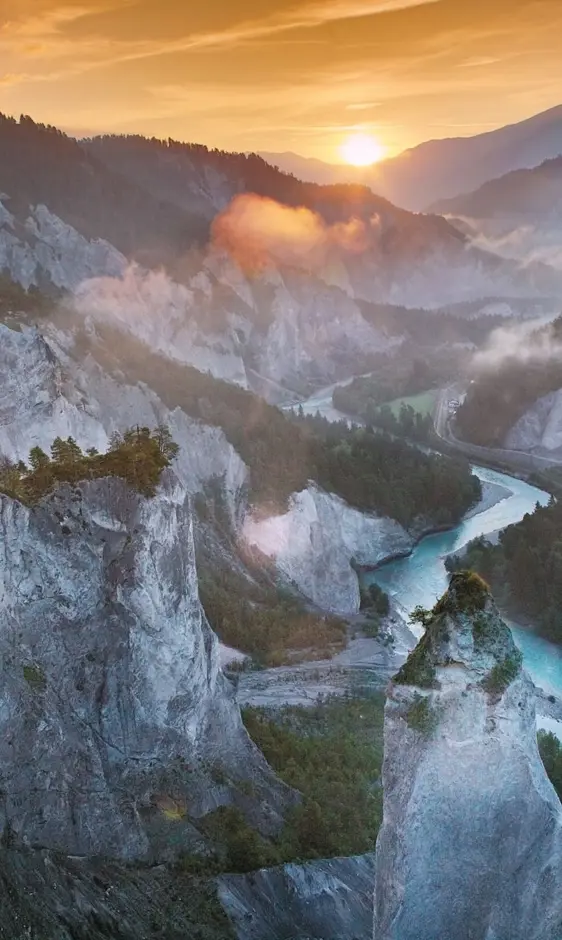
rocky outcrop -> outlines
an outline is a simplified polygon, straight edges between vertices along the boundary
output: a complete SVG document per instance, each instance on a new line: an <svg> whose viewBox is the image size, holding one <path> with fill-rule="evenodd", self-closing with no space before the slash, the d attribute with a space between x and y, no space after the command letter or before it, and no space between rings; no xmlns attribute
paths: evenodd
<svg viewBox="0 0 562 940"><path fill-rule="evenodd" d="M84 281L76 291L73 303L80 316L101 323L109 323L145 342L149 347L175 360L190 364L219 378L257 390L272 401L285 400L289 390L310 388L311 383L323 385L370 363L376 354L392 350L398 340L388 338L364 319L357 304L345 291L329 285L314 276L268 269L249 277L227 258L211 250L201 261L198 271L183 284L176 283L163 272L145 271L133 265L120 277L100 277Z"/></svg>
<svg viewBox="0 0 562 940"><path fill-rule="evenodd" d="M187 876L176 866L138 866L97 858L80 858L56 852L11 849L0 846L0 896L2 907L0 934L1 940L109 940L163 940L235 940L235 934L216 896L215 886Z"/></svg>
<svg viewBox="0 0 562 940"><path fill-rule="evenodd" d="M427 631L390 686L385 713L384 818L376 849L375 940L436 940L440 938L491 940L554 940L562 935L562 807L544 769L537 749L533 685L521 666L521 657L483 582L476 575L461 573L453 576L448 590L427 619Z"/></svg>
<svg viewBox="0 0 562 940"><path fill-rule="evenodd" d="M31 448L38 445L47 453L55 437L73 437L83 449L95 447L102 452L106 450L111 434L137 424L154 427L160 423L167 424L180 448L174 471L190 495L199 492L213 479L220 479L227 505L234 520L239 512L247 478L247 467L219 428L207 426L191 418L180 408L169 410L146 384L131 385L117 381L106 373L89 355L80 360L71 340L62 332L50 328L45 337L37 329L23 326L19 331L0 324L0 454L15 461L26 460Z"/></svg>
<svg viewBox="0 0 562 940"><path fill-rule="evenodd" d="M519 420L509 432L505 440L505 447L510 449L530 451L549 456L562 456L562 389L558 389L539 399Z"/></svg>
<svg viewBox="0 0 562 940"><path fill-rule="evenodd" d="M413 538L394 520L359 511L351 507L340 498L325 492L312 484L306 489L293 495L287 513L261 520L247 516L244 527L244 535L247 541L273 560L280 571L297 586L300 591L325 610L346 614L353 613L359 609L360 601L358 580L352 562L363 566L374 565L392 555L409 550L413 544Z"/></svg>
<svg viewBox="0 0 562 940"><path fill-rule="evenodd" d="M286 940L289 936L309 940L370 940L372 929L372 883L374 875L374 855L316 861L301 865L291 864L246 875L225 875L218 879L219 898L225 910L234 924L239 940Z"/></svg>
<svg viewBox="0 0 562 940"><path fill-rule="evenodd" d="M72 854L154 858L202 848L195 820L220 805L233 802L254 815L255 824L266 829L276 826L285 793L245 733L230 687L220 672L217 639L208 626L199 601L191 518L185 490L169 470L154 499L146 500L116 478L63 486L31 509L0 496L0 829L11 843L57 848ZM216 764L222 768L220 786L211 772ZM245 794L250 782L254 798Z"/></svg>
<svg viewBox="0 0 562 940"><path fill-rule="evenodd" d="M48 452L54 438L72 436L84 447L94 446L101 450L106 448L108 438L100 421L89 411L84 397L38 330L24 327L16 331L0 323L0 454L15 460L26 459L31 448L38 445Z"/></svg>
<svg viewBox="0 0 562 940"><path fill-rule="evenodd" d="M9 200L4 196L0 204L0 271L8 272L12 279L24 287L51 285L62 289L73 290L85 279L100 275L119 276L127 266L126 258L104 239L88 239L53 213L44 205L30 206L28 212L17 218L9 209Z"/></svg>

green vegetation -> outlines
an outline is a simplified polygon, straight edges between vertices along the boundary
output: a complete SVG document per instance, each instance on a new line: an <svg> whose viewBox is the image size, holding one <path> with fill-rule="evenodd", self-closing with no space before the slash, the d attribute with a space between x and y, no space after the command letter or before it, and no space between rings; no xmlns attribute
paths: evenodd
<svg viewBox="0 0 562 940"><path fill-rule="evenodd" d="M549 778L555 789L560 799L562 800L562 746L558 738L551 732L547 732L543 730L539 730L537 736L539 752Z"/></svg>
<svg viewBox="0 0 562 940"><path fill-rule="evenodd" d="M431 635L428 629L397 673L394 680L397 684L412 685L428 689L435 688L437 683Z"/></svg>
<svg viewBox="0 0 562 940"><path fill-rule="evenodd" d="M422 453L419 449L368 428L348 428L346 421L334 424L319 416L309 416L299 420L299 425L315 437L312 449L316 469L313 476L325 489L341 496L349 503L364 511L375 510L395 519L405 526L409 526L417 519L431 520L432 524L447 525L456 520L479 498L481 491L480 481L471 474L469 465L466 461Z"/></svg>
<svg viewBox="0 0 562 940"><path fill-rule="evenodd" d="M480 497L480 482L471 473L468 461L424 454L402 442L362 429L349 429L345 422L334 425L319 417L290 417L252 393L150 352L144 344L104 328L104 351L98 347L91 350L108 371L125 373L129 382L146 382L171 410L178 406L194 418L221 428L250 470L250 500L263 514L286 510L289 494L305 488L311 479L361 510L376 511L409 526L419 516L438 524L449 524L457 520Z"/></svg>
<svg viewBox="0 0 562 940"><path fill-rule="evenodd" d="M310 660L329 658L346 647L347 631L344 621L336 617L307 611L302 601L277 589L263 581L250 581L229 569L203 568L200 578L200 596L206 614L212 627L225 644L250 654L259 666L267 667Z"/></svg>
<svg viewBox="0 0 562 940"><path fill-rule="evenodd" d="M562 364L553 351L552 360L545 360L543 350L560 342L562 338L562 316L553 323L540 329L527 338L526 345L528 356L523 360L518 357L507 357L486 371L479 373L469 388L466 398L457 413L455 425L458 436L479 445L491 447L501 447L507 433L530 407L540 398L562 387ZM532 355L535 346L538 352L534 360Z"/></svg>
<svg viewBox="0 0 562 940"><path fill-rule="evenodd" d="M413 685L423 688L436 688L436 680L435 665L441 656L440 647L449 640L446 615L468 614L481 616L489 596L489 588L485 581L472 571L462 570L453 574L450 579L448 589L437 602L431 611L419 606L411 613L411 620L424 628L425 632L393 680L398 684Z"/></svg>
<svg viewBox="0 0 562 940"><path fill-rule="evenodd" d="M274 718L262 709L247 709L242 713L248 731L271 765L283 780L302 794L302 803L290 812L285 829L276 846L281 860L316 858L362 853L373 850L382 815L382 793L380 785L383 751L383 722L384 696L378 693L359 698L330 699L311 708L286 708Z"/></svg>
<svg viewBox="0 0 562 940"><path fill-rule="evenodd" d="M442 600L450 613L461 612L473 614L484 609L490 596L489 586L479 574L471 570L464 569L453 573L450 578L448 591Z"/></svg>
<svg viewBox="0 0 562 940"><path fill-rule="evenodd" d="M417 731L425 737L429 737L434 731L438 722L438 716L436 708L432 707L429 697L415 694L414 700L409 706L406 712L405 717L406 722L412 729Z"/></svg>
<svg viewBox="0 0 562 940"><path fill-rule="evenodd" d="M490 582L501 606L514 616L522 616L531 619L541 634L558 643L562 643L562 502L552 500L547 507L537 506L534 513L525 515L519 523L508 527L499 535L499 544L493 545L480 538L470 542L463 557L452 556L446 563L449 570L470 566Z"/></svg>
<svg viewBox="0 0 562 940"><path fill-rule="evenodd" d="M431 373L426 363L421 360L414 360L411 373L404 374L400 369L389 372L384 367L373 375L355 378L350 384L336 387L332 397L334 407L346 413L360 418L368 424L381 429L396 436L418 441L427 441L431 436L433 429L432 414L437 394L435 390L423 391ZM413 390L417 394L410 394Z"/></svg>
<svg viewBox="0 0 562 940"><path fill-rule="evenodd" d="M432 441L434 427L431 415L418 412L411 406L403 402L397 414L395 414L390 406L385 404L374 413L369 423L373 426L396 437L401 437L416 442L427 443Z"/></svg>
<svg viewBox="0 0 562 940"><path fill-rule="evenodd" d="M274 865L279 863L279 854L275 845L265 839L248 824L242 812L237 807L229 806L219 808L203 818L202 829L217 847L216 852L207 859L191 859L191 865L200 866L197 870L211 874L221 871L246 872ZM188 870L189 860L184 858L182 866L184 870Z"/></svg>
<svg viewBox="0 0 562 940"><path fill-rule="evenodd" d="M52 306L53 301L43 293L33 286L26 290L6 275L0 272L0 321L12 315L27 314L37 317L45 315Z"/></svg>
<svg viewBox="0 0 562 940"><path fill-rule="evenodd" d="M388 616L390 611L390 603L388 595L376 582L372 582L368 587L361 586L361 609L371 612L382 618Z"/></svg>
<svg viewBox="0 0 562 940"><path fill-rule="evenodd" d="M65 440L57 437L51 446L51 456L47 455L40 447L34 447L29 453L29 466L22 462L16 465L3 459L0 469L0 492L27 505L33 505L56 486L66 482L71 483L110 476L120 477L145 496L153 496L163 470L168 467L178 452L178 445L174 443L167 427L161 426L154 431L144 427L131 428L123 434L115 433L112 437L107 454L100 454L93 448L85 454L70 436Z"/></svg>
<svg viewBox="0 0 562 940"><path fill-rule="evenodd" d="M520 671L522 663L522 653L517 649L502 661L496 664L482 682L482 686L490 695L501 697L512 681L516 678Z"/></svg>
<svg viewBox="0 0 562 940"><path fill-rule="evenodd" d="M393 401L386 403L396 417L399 418L402 408L410 408L417 414L425 417L433 414L434 409L438 393L437 389L430 389L411 396L397 398Z"/></svg>
<svg viewBox="0 0 562 940"><path fill-rule="evenodd" d="M25 665L23 668L23 675L25 680L33 691L41 693L45 691L47 686L47 681L43 670L38 665Z"/></svg>

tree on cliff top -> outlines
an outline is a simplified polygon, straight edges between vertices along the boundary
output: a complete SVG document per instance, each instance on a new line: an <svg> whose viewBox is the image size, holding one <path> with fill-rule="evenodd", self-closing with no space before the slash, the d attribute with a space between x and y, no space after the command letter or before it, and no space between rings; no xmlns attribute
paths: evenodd
<svg viewBox="0 0 562 940"><path fill-rule="evenodd" d="M65 440L59 437L52 442L50 458L40 447L33 447L29 455L29 466L21 462L17 466L4 459L0 468L0 492L29 505L33 505L55 486L65 482L75 483L84 480L113 476L123 479L140 493L148 497L153 496L164 469L168 467L180 451L167 426L161 425L152 431L147 427L135 427L128 429L122 434L116 432L112 435L108 451L101 455L93 448L84 453L74 439L70 436Z"/></svg>

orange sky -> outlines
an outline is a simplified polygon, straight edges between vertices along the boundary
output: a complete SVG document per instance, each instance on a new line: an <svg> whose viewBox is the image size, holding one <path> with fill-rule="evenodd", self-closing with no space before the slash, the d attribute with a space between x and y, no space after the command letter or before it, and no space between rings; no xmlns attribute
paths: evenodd
<svg viewBox="0 0 562 940"><path fill-rule="evenodd" d="M15 0L0 0L0 112L27 114L75 133L134 132L196 142L233 150L293 151L337 162L342 140L356 129L377 135L389 155L431 137L469 135L515 121L562 103L562 0L294 0Z"/></svg>

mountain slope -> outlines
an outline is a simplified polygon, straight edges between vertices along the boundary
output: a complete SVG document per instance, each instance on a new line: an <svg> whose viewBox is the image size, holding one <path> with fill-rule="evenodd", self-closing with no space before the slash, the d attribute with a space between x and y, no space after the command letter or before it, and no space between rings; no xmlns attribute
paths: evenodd
<svg viewBox="0 0 562 940"><path fill-rule="evenodd" d="M462 137L427 141L379 164L369 171L363 171L360 180L396 204L415 211L424 210L435 202L472 190L483 183L516 169L536 166L544 161L562 154L562 105L521 122L471 137ZM304 173L306 178L321 182L340 182L358 179L353 168L327 164L316 166L316 161L307 161L295 154L267 154L267 159L285 169Z"/></svg>
<svg viewBox="0 0 562 940"><path fill-rule="evenodd" d="M562 155L530 169L519 169L487 182L477 190L435 203L432 210L444 214L457 214L478 218L491 218L498 214L517 217L527 217L534 220L550 213L562 213Z"/></svg>
<svg viewBox="0 0 562 940"><path fill-rule="evenodd" d="M432 209L445 215L472 239L473 243L492 250L504 256L526 260L542 260L558 268L562 267L562 156L547 161L532 169L517 170L486 183L478 189L465 195L436 203Z"/></svg>
<svg viewBox="0 0 562 940"><path fill-rule="evenodd" d="M233 198L233 224L244 223L237 237L274 246L272 261L279 269L295 264L360 299L432 306L494 294L535 293L558 293L557 277L543 267L520 273L516 268L506 268L489 252L472 251L465 235L436 215L412 215L360 184L321 185L306 183L271 166L257 155L231 154L177 142L113 136L83 141L83 146L105 165L148 189L152 195L170 200L185 208L195 206L209 218L226 208ZM243 195L253 194L300 211L302 206L321 218L272 214L271 204L243 202ZM321 248L322 262L310 264L310 230L321 228L313 248ZM293 254L287 254L282 235L284 226L293 236L296 247ZM332 227L358 220L352 232ZM274 238L271 230L277 224L282 236Z"/></svg>
<svg viewBox="0 0 562 940"><path fill-rule="evenodd" d="M18 122L0 114L0 194L6 194L9 211L23 222L30 206L45 205L56 215L88 239L103 238L128 257L146 263L157 264L188 249L195 241L206 241L209 227L201 217L151 196L129 179L114 173L88 153L74 140L52 127L37 124L25 116Z"/></svg>

